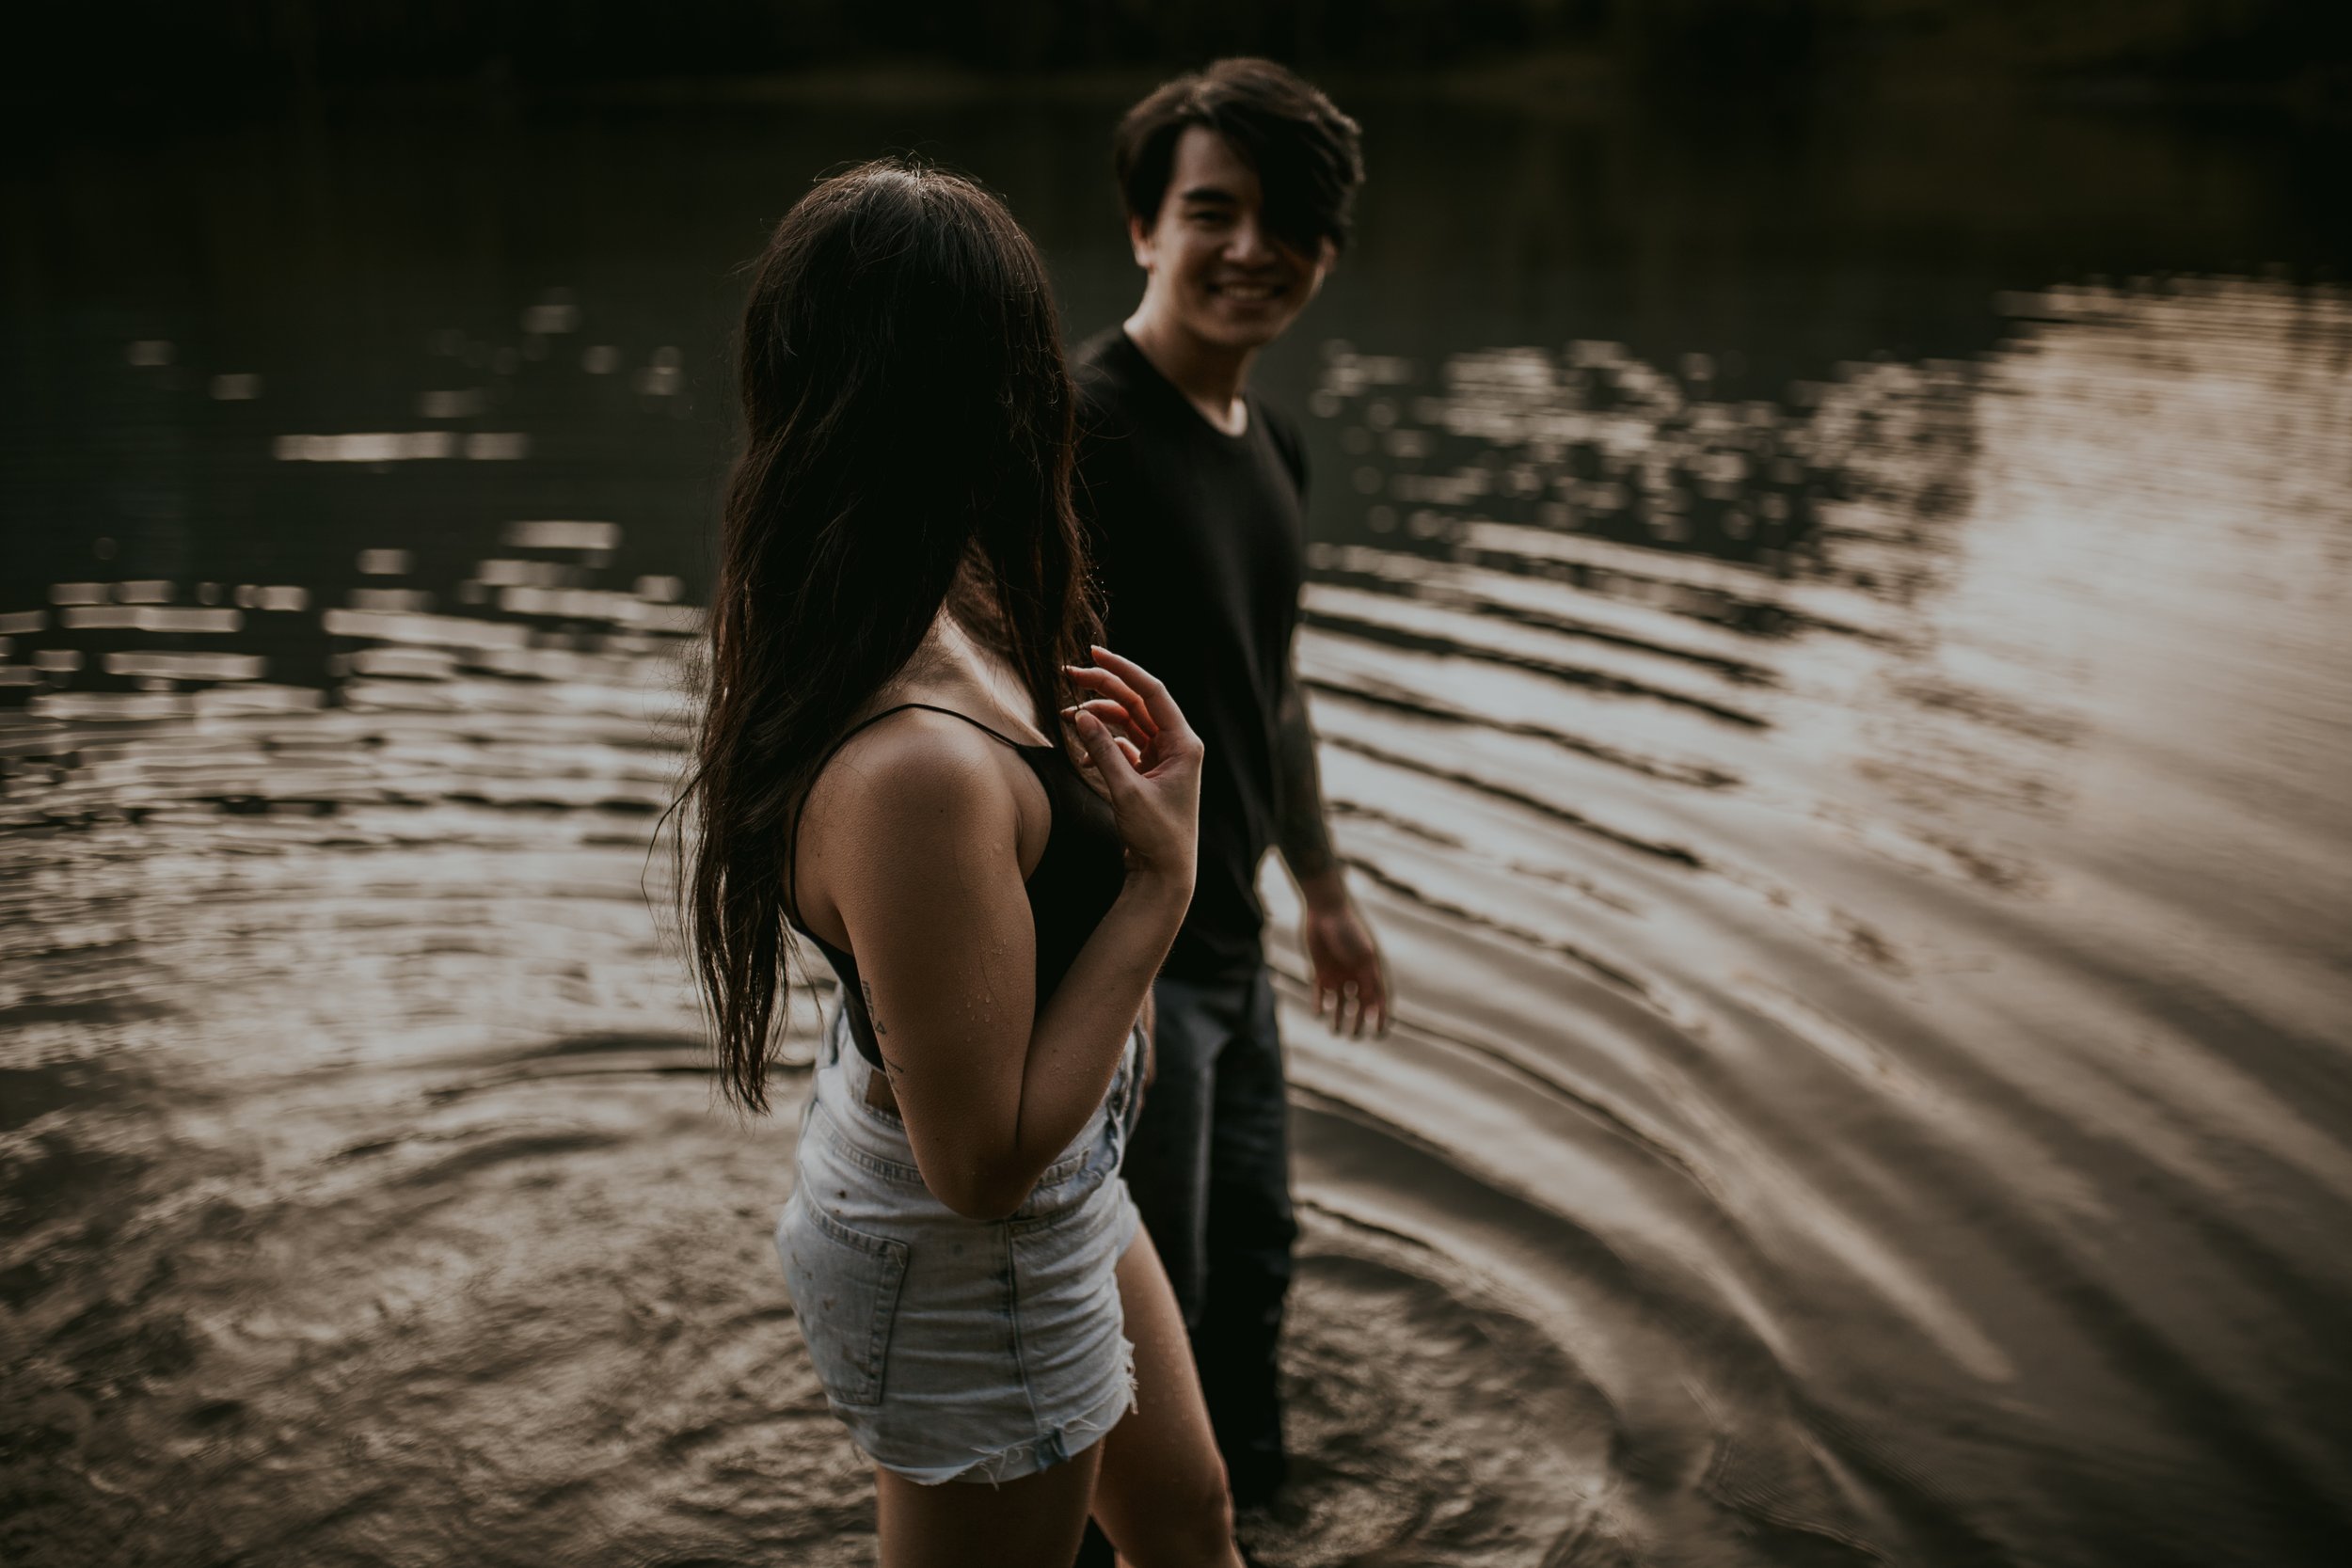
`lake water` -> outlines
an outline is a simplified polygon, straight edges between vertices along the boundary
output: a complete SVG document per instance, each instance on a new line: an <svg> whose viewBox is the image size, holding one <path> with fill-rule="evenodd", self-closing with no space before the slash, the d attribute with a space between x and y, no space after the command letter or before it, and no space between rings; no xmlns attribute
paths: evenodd
<svg viewBox="0 0 2352 1568"><path fill-rule="evenodd" d="M1269 1564L2280 1564L2338 1560L2352 1531L2352 333L2342 141L2255 120L2032 111L2009 103L1649 111L1372 94L1360 245L1261 379L1309 430L1314 540L1301 644L1340 839L1395 970L1401 1023L1379 1043L1332 1041L1301 1010L1289 886L1269 869L1273 961L1285 977L1306 1260L1286 1355L1302 1484L1258 1545ZM872 1560L870 1485L807 1370L767 1232L789 1184L791 1116L748 1125L717 1109L649 836L676 778L676 717L729 436L725 345L746 257L813 173L888 147L921 146L1003 188L1056 267L1074 339L1122 314L1136 290L1103 165L1115 96L504 107L436 100L300 124L66 129L8 166L0 326L0 1558L16 1564L849 1563Z"/></svg>

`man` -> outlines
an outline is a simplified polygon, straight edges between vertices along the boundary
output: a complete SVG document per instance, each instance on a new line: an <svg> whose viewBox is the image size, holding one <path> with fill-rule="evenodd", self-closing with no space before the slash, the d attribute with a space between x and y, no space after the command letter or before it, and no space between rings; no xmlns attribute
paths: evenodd
<svg viewBox="0 0 2352 1568"><path fill-rule="evenodd" d="M1286 1476L1274 1357L1296 1231L1289 1191L1285 1092L1272 988L1263 964L1256 877L1265 848L1277 846L1300 891L1317 1009L1338 1033L1386 1029L1390 995L1380 953L1350 897L1327 832L1308 715L1291 653L1304 568L1305 457L1296 429L1247 389L1253 360L1311 301L1346 239L1351 198L1362 177L1358 127L1315 88L1269 60L1228 59L1160 87L1128 112L1115 136L1115 166L1146 291L1132 316L1082 347L1075 366L1082 397L1078 505L1092 532L1106 604L1108 643L1163 678L1206 743L1197 892L1155 990L1157 1067L1125 1170L1183 1308L1237 1507L1264 1504Z"/></svg>

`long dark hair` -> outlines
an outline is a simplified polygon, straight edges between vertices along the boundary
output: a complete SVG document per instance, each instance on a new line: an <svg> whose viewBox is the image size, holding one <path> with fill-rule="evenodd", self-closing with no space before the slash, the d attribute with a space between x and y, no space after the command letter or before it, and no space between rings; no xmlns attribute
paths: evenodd
<svg viewBox="0 0 2352 1568"><path fill-rule="evenodd" d="M787 965L793 958L795 828L821 759L882 686L904 669L952 591L959 615L1016 671L1048 736L1067 697L1062 673L1100 633L1082 534L1071 506L1073 397L1047 275L1032 245L1000 202L967 178L892 158L822 179L782 219L756 267L739 348L744 442L727 487L707 653L707 691L685 791L680 895L693 968L713 1020L723 1092L747 1110L766 1110L765 1076Z"/></svg>

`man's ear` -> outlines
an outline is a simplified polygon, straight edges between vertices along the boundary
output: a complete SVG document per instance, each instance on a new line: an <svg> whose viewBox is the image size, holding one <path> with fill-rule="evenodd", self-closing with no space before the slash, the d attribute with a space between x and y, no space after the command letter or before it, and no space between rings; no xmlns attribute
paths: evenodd
<svg viewBox="0 0 2352 1568"><path fill-rule="evenodd" d="M1155 250L1152 243L1151 230L1140 216L1131 214L1127 220L1132 253L1136 265L1148 272L1152 270L1155 260Z"/></svg>

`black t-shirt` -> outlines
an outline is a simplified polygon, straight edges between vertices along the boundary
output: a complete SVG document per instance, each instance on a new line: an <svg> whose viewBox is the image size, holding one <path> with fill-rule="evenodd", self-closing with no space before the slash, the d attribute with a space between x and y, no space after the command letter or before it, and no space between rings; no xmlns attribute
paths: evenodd
<svg viewBox="0 0 2352 1568"><path fill-rule="evenodd" d="M1077 510L1088 525L1106 601L1106 644L1162 678L1206 746L1195 899L1162 973L1184 978L1209 978L1259 964L1263 913L1255 891L1257 869L1275 834L1275 713L1288 667L1304 572L1305 458L1296 429L1250 394L1246 432L1232 437L1215 428L1116 326L1086 342L1073 366L1081 395Z"/></svg>

